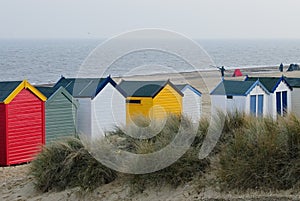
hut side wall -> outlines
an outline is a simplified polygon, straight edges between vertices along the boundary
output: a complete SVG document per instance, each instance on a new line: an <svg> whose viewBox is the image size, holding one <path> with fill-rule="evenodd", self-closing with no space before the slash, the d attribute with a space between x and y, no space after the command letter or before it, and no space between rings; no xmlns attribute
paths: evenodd
<svg viewBox="0 0 300 201"><path fill-rule="evenodd" d="M228 112L227 111L226 104L226 96L224 95L211 95L211 99L212 111L212 115L217 115L217 112L220 111L224 113Z"/></svg>
<svg viewBox="0 0 300 201"><path fill-rule="evenodd" d="M91 99L89 98L78 98L79 105L80 105L77 112L78 112L77 121L77 130L79 134L82 134L88 138L90 138L92 133L91 122L92 119L91 114Z"/></svg>
<svg viewBox="0 0 300 201"><path fill-rule="evenodd" d="M8 131L7 134L7 165L17 164L31 161L36 154L40 151L41 145L45 143L45 125L44 102L37 97L27 89L23 89L7 106L7 127Z"/></svg>
<svg viewBox="0 0 300 201"><path fill-rule="evenodd" d="M246 96L233 96L232 99L230 99L226 97L226 111L230 113L238 112L243 113L245 113L246 108L245 106L246 100Z"/></svg>
<svg viewBox="0 0 300 201"><path fill-rule="evenodd" d="M7 163L7 154L6 137L6 105L1 103L0 104L0 165L6 165Z"/></svg>
<svg viewBox="0 0 300 201"><path fill-rule="evenodd" d="M201 117L201 96L198 95L189 88L187 88L182 92L184 93L182 109L183 110L183 114L188 116L193 122L197 122Z"/></svg>
<svg viewBox="0 0 300 201"><path fill-rule="evenodd" d="M70 100L60 91L58 91L54 96L47 100L46 105L46 142L47 144L51 142L60 138L67 137L71 137L76 135L76 119L77 109L71 100Z"/></svg>
<svg viewBox="0 0 300 201"><path fill-rule="evenodd" d="M217 115L217 112L223 112L224 114L228 113L237 112L245 113L246 111L246 105L245 107L246 101L246 96L230 96L230 98L225 95L211 95L212 107L212 115Z"/></svg>
<svg viewBox="0 0 300 201"><path fill-rule="evenodd" d="M150 97L129 97L125 100L127 100L126 107L126 123L129 124L133 123L135 120L135 118L137 118L141 115L145 117L146 118L150 118L150 111L153 106L153 99ZM134 102L135 101L140 101L140 103ZM131 101L133 102L130 102Z"/></svg>
<svg viewBox="0 0 300 201"><path fill-rule="evenodd" d="M126 122L126 103L125 98L115 87L108 83L97 95L92 101L92 137L94 138L103 137L104 132L108 131L112 131L117 126L124 126Z"/></svg>
<svg viewBox="0 0 300 201"><path fill-rule="evenodd" d="M291 99L292 111L296 116L300 118L300 88L293 88L293 91L291 93Z"/></svg>
<svg viewBox="0 0 300 201"><path fill-rule="evenodd" d="M165 118L168 113L174 114L177 115L181 115L182 113L182 96L172 87L168 84L154 97L153 102L153 115L154 119L160 119Z"/></svg>

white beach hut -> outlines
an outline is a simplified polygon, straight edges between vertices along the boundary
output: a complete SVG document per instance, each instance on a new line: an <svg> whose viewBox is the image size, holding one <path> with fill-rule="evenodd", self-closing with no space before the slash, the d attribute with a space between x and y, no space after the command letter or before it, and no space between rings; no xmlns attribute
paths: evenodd
<svg viewBox="0 0 300 201"><path fill-rule="evenodd" d="M123 92L111 78L109 75L107 78L66 78L62 77L56 84L54 87L58 87L62 86L79 101L78 116L77 122L78 128L78 132L84 134L89 138L95 138L102 137L106 131L111 131L117 126L124 126L126 123L126 100L125 96Z"/></svg>
<svg viewBox="0 0 300 201"><path fill-rule="evenodd" d="M202 111L202 93L192 86L188 84L181 84L179 85L174 85L184 94L183 99L183 104L182 106L183 114L189 117L194 122L196 122L200 120Z"/></svg>
<svg viewBox="0 0 300 201"><path fill-rule="evenodd" d="M289 85L292 89L291 94L291 110L296 116L300 118L300 78L289 78L285 77L286 80Z"/></svg>
<svg viewBox="0 0 300 201"><path fill-rule="evenodd" d="M283 77L246 77L246 79L244 80L250 81L254 81L259 80L265 87L269 92L270 94L268 102L269 102L268 106L268 113L273 119L277 119L277 115L283 116L286 114L291 112L292 107L292 103L291 99L292 89L285 78Z"/></svg>
<svg viewBox="0 0 300 201"><path fill-rule="evenodd" d="M217 86L210 94L211 95L212 113L215 114L219 111L226 113L229 113L237 111L242 113L251 114L255 116L268 116L268 107L269 93L267 89L258 81L240 81L226 80L222 80Z"/></svg>

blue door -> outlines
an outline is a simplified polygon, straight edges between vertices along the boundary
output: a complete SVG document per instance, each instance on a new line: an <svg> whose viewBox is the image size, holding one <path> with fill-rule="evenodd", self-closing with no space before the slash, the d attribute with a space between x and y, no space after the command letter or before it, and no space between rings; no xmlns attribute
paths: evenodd
<svg viewBox="0 0 300 201"><path fill-rule="evenodd" d="M250 113L254 115L256 115L256 95L251 95L250 98Z"/></svg>
<svg viewBox="0 0 300 201"><path fill-rule="evenodd" d="M258 116L262 116L263 114L263 95L258 95L258 110L257 114Z"/></svg>
<svg viewBox="0 0 300 201"><path fill-rule="evenodd" d="M287 111L287 91L283 91L282 94L282 103L283 111L283 115L285 115Z"/></svg>
<svg viewBox="0 0 300 201"><path fill-rule="evenodd" d="M276 109L278 114L281 115L281 92L276 92Z"/></svg>

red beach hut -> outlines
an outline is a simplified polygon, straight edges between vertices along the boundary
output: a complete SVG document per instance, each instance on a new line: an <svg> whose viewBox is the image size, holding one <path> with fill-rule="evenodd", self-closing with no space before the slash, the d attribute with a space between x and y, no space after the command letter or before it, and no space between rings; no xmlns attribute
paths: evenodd
<svg viewBox="0 0 300 201"><path fill-rule="evenodd" d="M0 165L2 166L13 165L28 162L32 160L35 154L39 152L42 144L45 144L45 114L44 103L47 98L25 80L23 81L0 82Z"/></svg>
<svg viewBox="0 0 300 201"><path fill-rule="evenodd" d="M234 74L233 72L233 77L236 77L243 76L242 71L241 73L240 69L235 69Z"/></svg>

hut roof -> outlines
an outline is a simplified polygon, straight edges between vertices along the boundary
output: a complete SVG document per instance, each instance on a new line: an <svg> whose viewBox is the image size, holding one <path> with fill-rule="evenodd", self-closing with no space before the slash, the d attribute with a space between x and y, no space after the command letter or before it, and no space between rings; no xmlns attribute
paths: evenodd
<svg viewBox="0 0 300 201"><path fill-rule="evenodd" d="M65 97L77 107L80 105L78 103L71 94L63 87L56 88L54 87L44 87L40 86L42 87L36 87L43 95L47 97L47 102L52 102L52 98L50 98L56 95L59 91L63 93Z"/></svg>
<svg viewBox="0 0 300 201"><path fill-rule="evenodd" d="M184 89L189 88L195 93L200 96L203 94L198 90L192 86L188 84L178 84L180 85L175 85L175 87L181 91L182 93Z"/></svg>
<svg viewBox="0 0 300 201"><path fill-rule="evenodd" d="M7 97L20 85L22 81L11 81L9 82L0 82L0 102L4 102Z"/></svg>
<svg viewBox="0 0 300 201"><path fill-rule="evenodd" d="M39 86L41 87L36 87L40 92L48 98L51 97L52 94L56 92L54 91L57 91L57 88L51 87L43 87Z"/></svg>
<svg viewBox="0 0 300 201"><path fill-rule="evenodd" d="M26 88L30 90L33 93L40 99L45 102L47 98L34 87L26 80L22 81L14 81L0 82L0 103L3 103L8 104L22 89Z"/></svg>
<svg viewBox="0 0 300 201"><path fill-rule="evenodd" d="M175 87L169 80L167 81L128 81L122 80L119 85L120 88L125 92L127 97L154 97L168 84L174 88L181 96L183 96L182 92Z"/></svg>
<svg viewBox="0 0 300 201"><path fill-rule="evenodd" d="M267 89L258 81L242 81L226 80L222 80L217 86L210 94L213 95L230 95L241 96L245 96L250 93L251 90L257 85L261 86L266 93L268 93Z"/></svg>
<svg viewBox="0 0 300 201"><path fill-rule="evenodd" d="M293 88L300 88L300 78L289 78L285 77L285 78L289 85Z"/></svg>
<svg viewBox="0 0 300 201"><path fill-rule="evenodd" d="M106 78L68 78L62 77L54 86L55 88L59 88L61 86L65 88L69 93L75 97L86 98L93 98L109 83L110 83L116 88L124 95L124 93L118 88L116 83L109 76Z"/></svg>
<svg viewBox="0 0 300 201"><path fill-rule="evenodd" d="M276 89L280 83L282 81L283 81L287 84L290 89L291 89L291 87L290 85L284 77L246 77L245 81L254 81L259 80L266 88L269 92L273 93Z"/></svg>

